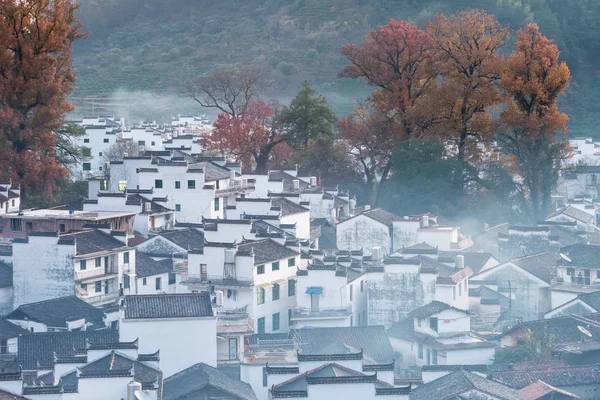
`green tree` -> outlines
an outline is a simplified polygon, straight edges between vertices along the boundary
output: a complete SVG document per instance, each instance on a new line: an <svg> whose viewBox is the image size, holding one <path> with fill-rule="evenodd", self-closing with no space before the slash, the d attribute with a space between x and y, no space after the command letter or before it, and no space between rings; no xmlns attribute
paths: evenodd
<svg viewBox="0 0 600 400"><path fill-rule="evenodd" d="M56 158L59 163L68 168L70 166L74 164L83 162L85 159L89 158L89 154L86 156L86 148L83 146L78 146L73 139L84 136L86 132L84 128L74 123L67 123L60 129L56 131Z"/></svg>
<svg viewBox="0 0 600 400"><path fill-rule="evenodd" d="M333 136L333 129L336 119L325 98L321 95L310 85L308 81L302 82L302 88L291 102L289 106L284 107L281 112L279 119L280 124L288 139L286 141L292 148L299 149L307 149L310 140L325 137L329 137Z"/></svg>

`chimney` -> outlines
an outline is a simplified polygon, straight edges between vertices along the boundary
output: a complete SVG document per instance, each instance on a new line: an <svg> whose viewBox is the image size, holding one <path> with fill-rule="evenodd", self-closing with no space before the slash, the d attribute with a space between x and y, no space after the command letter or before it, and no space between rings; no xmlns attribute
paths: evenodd
<svg viewBox="0 0 600 400"><path fill-rule="evenodd" d="M131 381L127 386L127 400L135 400L139 398L136 396L136 392L140 392L142 391L142 387L141 383L135 381Z"/></svg>
<svg viewBox="0 0 600 400"><path fill-rule="evenodd" d="M382 251L381 247L377 246L375 247L373 247L371 253L371 257L373 261L377 261L381 260L382 256Z"/></svg>
<svg viewBox="0 0 600 400"><path fill-rule="evenodd" d="M317 185L317 178L313 176L311 177L310 178L310 184L311 186L316 187Z"/></svg>
<svg viewBox="0 0 600 400"><path fill-rule="evenodd" d="M365 205L364 207L364 211L369 211L371 208L371 206L369 205Z"/></svg>
<svg viewBox="0 0 600 400"><path fill-rule="evenodd" d="M294 179L293 182L293 187L294 191L298 191L300 188L300 181L298 179Z"/></svg>
<svg viewBox="0 0 600 400"><path fill-rule="evenodd" d="M422 228L426 228L429 227L429 219L428 215L423 215L421 219L421 226Z"/></svg>
<svg viewBox="0 0 600 400"><path fill-rule="evenodd" d="M455 268L458 269L463 269L464 267L464 255L463 255L460 254L455 257Z"/></svg>
<svg viewBox="0 0 600 400"><path fill-rule="evenodd" d="M232 181L234 181L236 176L236 172L234 170L230 170L230 181L234 182Z"/></svg>
<svg viewBox="0 0 600 400"><path fill-rule="evenodd" d="M143 211L146 212L150 212L151 210L151 202L149 201L143 203Z"/></svg>

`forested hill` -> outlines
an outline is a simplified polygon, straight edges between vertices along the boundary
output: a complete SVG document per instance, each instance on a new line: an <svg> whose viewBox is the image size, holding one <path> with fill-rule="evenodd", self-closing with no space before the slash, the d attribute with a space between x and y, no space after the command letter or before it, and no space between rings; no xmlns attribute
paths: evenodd
<svg viewBox="0 0 600 400"><path fill-rule="evenodd" d="M198 75L209 71L219 64L251 63L265 66L274 84L270 96L285 99L293 96L304 79L311 81L325 94L338 114L347 113L357 97L362 99L369 91L361 84L337 79L336 75L345 63L339 49L345 42L358 42L367 31L387 22L389 18L402 19L421 25L437 13L451 13L463 9L482 8L495 15L504 24L516 29L531 21L536 22L544 34L555 40L575 77L562 104L570 119L570 135L596 135L595 129L600 123L600 1L592 0L295 0L80 0L79 16L91 36L76 46L75 66L79 76L78 88L74 98L80 104L86 98L104 98L118 89L176 94ZM178 112L167 104L162 106L166 113Z"/></svg>

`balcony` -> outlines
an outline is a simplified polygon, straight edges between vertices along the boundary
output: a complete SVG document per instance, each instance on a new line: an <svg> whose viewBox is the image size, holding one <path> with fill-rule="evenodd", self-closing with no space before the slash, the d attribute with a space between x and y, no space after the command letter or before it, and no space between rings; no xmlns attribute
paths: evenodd
<svg viewBox="0 0 600 400"><path fill-rule="evenodd" d="M181 282L188 285L201 286L208 286L210 285L227 288L228 287L253 287L253 279L250 277L239 277L232 278L224 277L221 275L199 275L189 274L186 282Z"/></svg>
<svg viewBox="0 0 600 400"><path fill-rule="evenodd" d="M253 183L244 182L240 180L236 180L232 182L234 184L230 183L229 187L221 189L216 189L215 193L216 197L226 197L233 194L250 192L255 190L255 184Z"/></svg>
<svg viewBox="0 0 600 400"><path fill-rule="evenodd" d="M119 292L114 292L116 293L111 293L103 294L96 296L83 297L82 299L88 303L89 304L96 306L100 305L104 305L116 302L117 301L119 297Z"/></svg>
<svg viewBox="0 0 600 400"><path fill-rule="evenodd" d="M85 270L75 270L75 280L80 281L96 278L103 277L116 277L118 272L112 270L107 271L102 267L92 267Z"/></svg>
<svg viewBox="0 0 600 400"><path fill-rule="evenodd" d="M311 319L330 319L344 318L348 317L352 314L352 310L350 304L349 306L329 307L309 308L299 307L295 307L292 311L292 315L291 317L292 321Z"/></svg>
<svg viewBox="0 0 600 400"><path fill-rule="evenodd" d="M239 309L231 309L217 308L216 312L217 320L217 334L229 334L250 333L254 332L253 320L245 310L246 307Z"/></svg>

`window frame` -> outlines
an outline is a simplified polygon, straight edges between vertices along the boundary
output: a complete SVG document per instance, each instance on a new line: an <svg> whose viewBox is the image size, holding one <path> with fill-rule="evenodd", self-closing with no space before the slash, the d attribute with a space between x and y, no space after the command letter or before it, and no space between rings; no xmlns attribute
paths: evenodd
<svg viewBox="0 0 600 400"><path fill-rule="evenodd" d="M292 279L289 279L288 282L288 297L291 297L296 295L296 280Z"/></svg>
<svg viewBox="0 0 600 400"><path fill-rule="evenodd" d="M161 179L155 179L154 186L154 188L159 189L163 189L163 180Z"/></svg>
<svg viewBox="0 0 600 400"><path fill-rule="evenodd" d="M272 263L272 271L279 271L280 269L280 262L278 261Z"/></svg>
<svg viewBox="0 0 600 400"><path fill-rule="evenodd" d="M256 267L257 269L256 271L257 275L261 275L265 273L265 265L263 264L264 265L259 265Z"/></svg>
<svg viewBox="0 0 600 400"><path fill-rule="evenodd" d="M278 331L281 329L280 312L279 312L272 314L272 331Z"/></svg>
<svg viewBox="0 0 600 400"><path fill-rule="evenodd" d="M276 283L274 283L271 291L272 293L272 301L276 301L280 299L280 285Z"/></svg>
<svg viewBox="0 0 600 400"><path fill-rule="evenodd" d="M292 267L296 266L295 257L288 259L288 267Z"/></svg>
<svg viewBox="0 0 600 400"><path fill-rule="evenodd" d="M265 304L265 290L264 288L259 286L258 288L257 286L257 294L256 299L257 305L261 305Z"/></svg>
<svg viewBox="0 0 600 400"><path fill-rule="evenodd" d="M197 189L196 188L196 181L194 180L188 180L187 183L187 188L191 190Z"/></svg>

